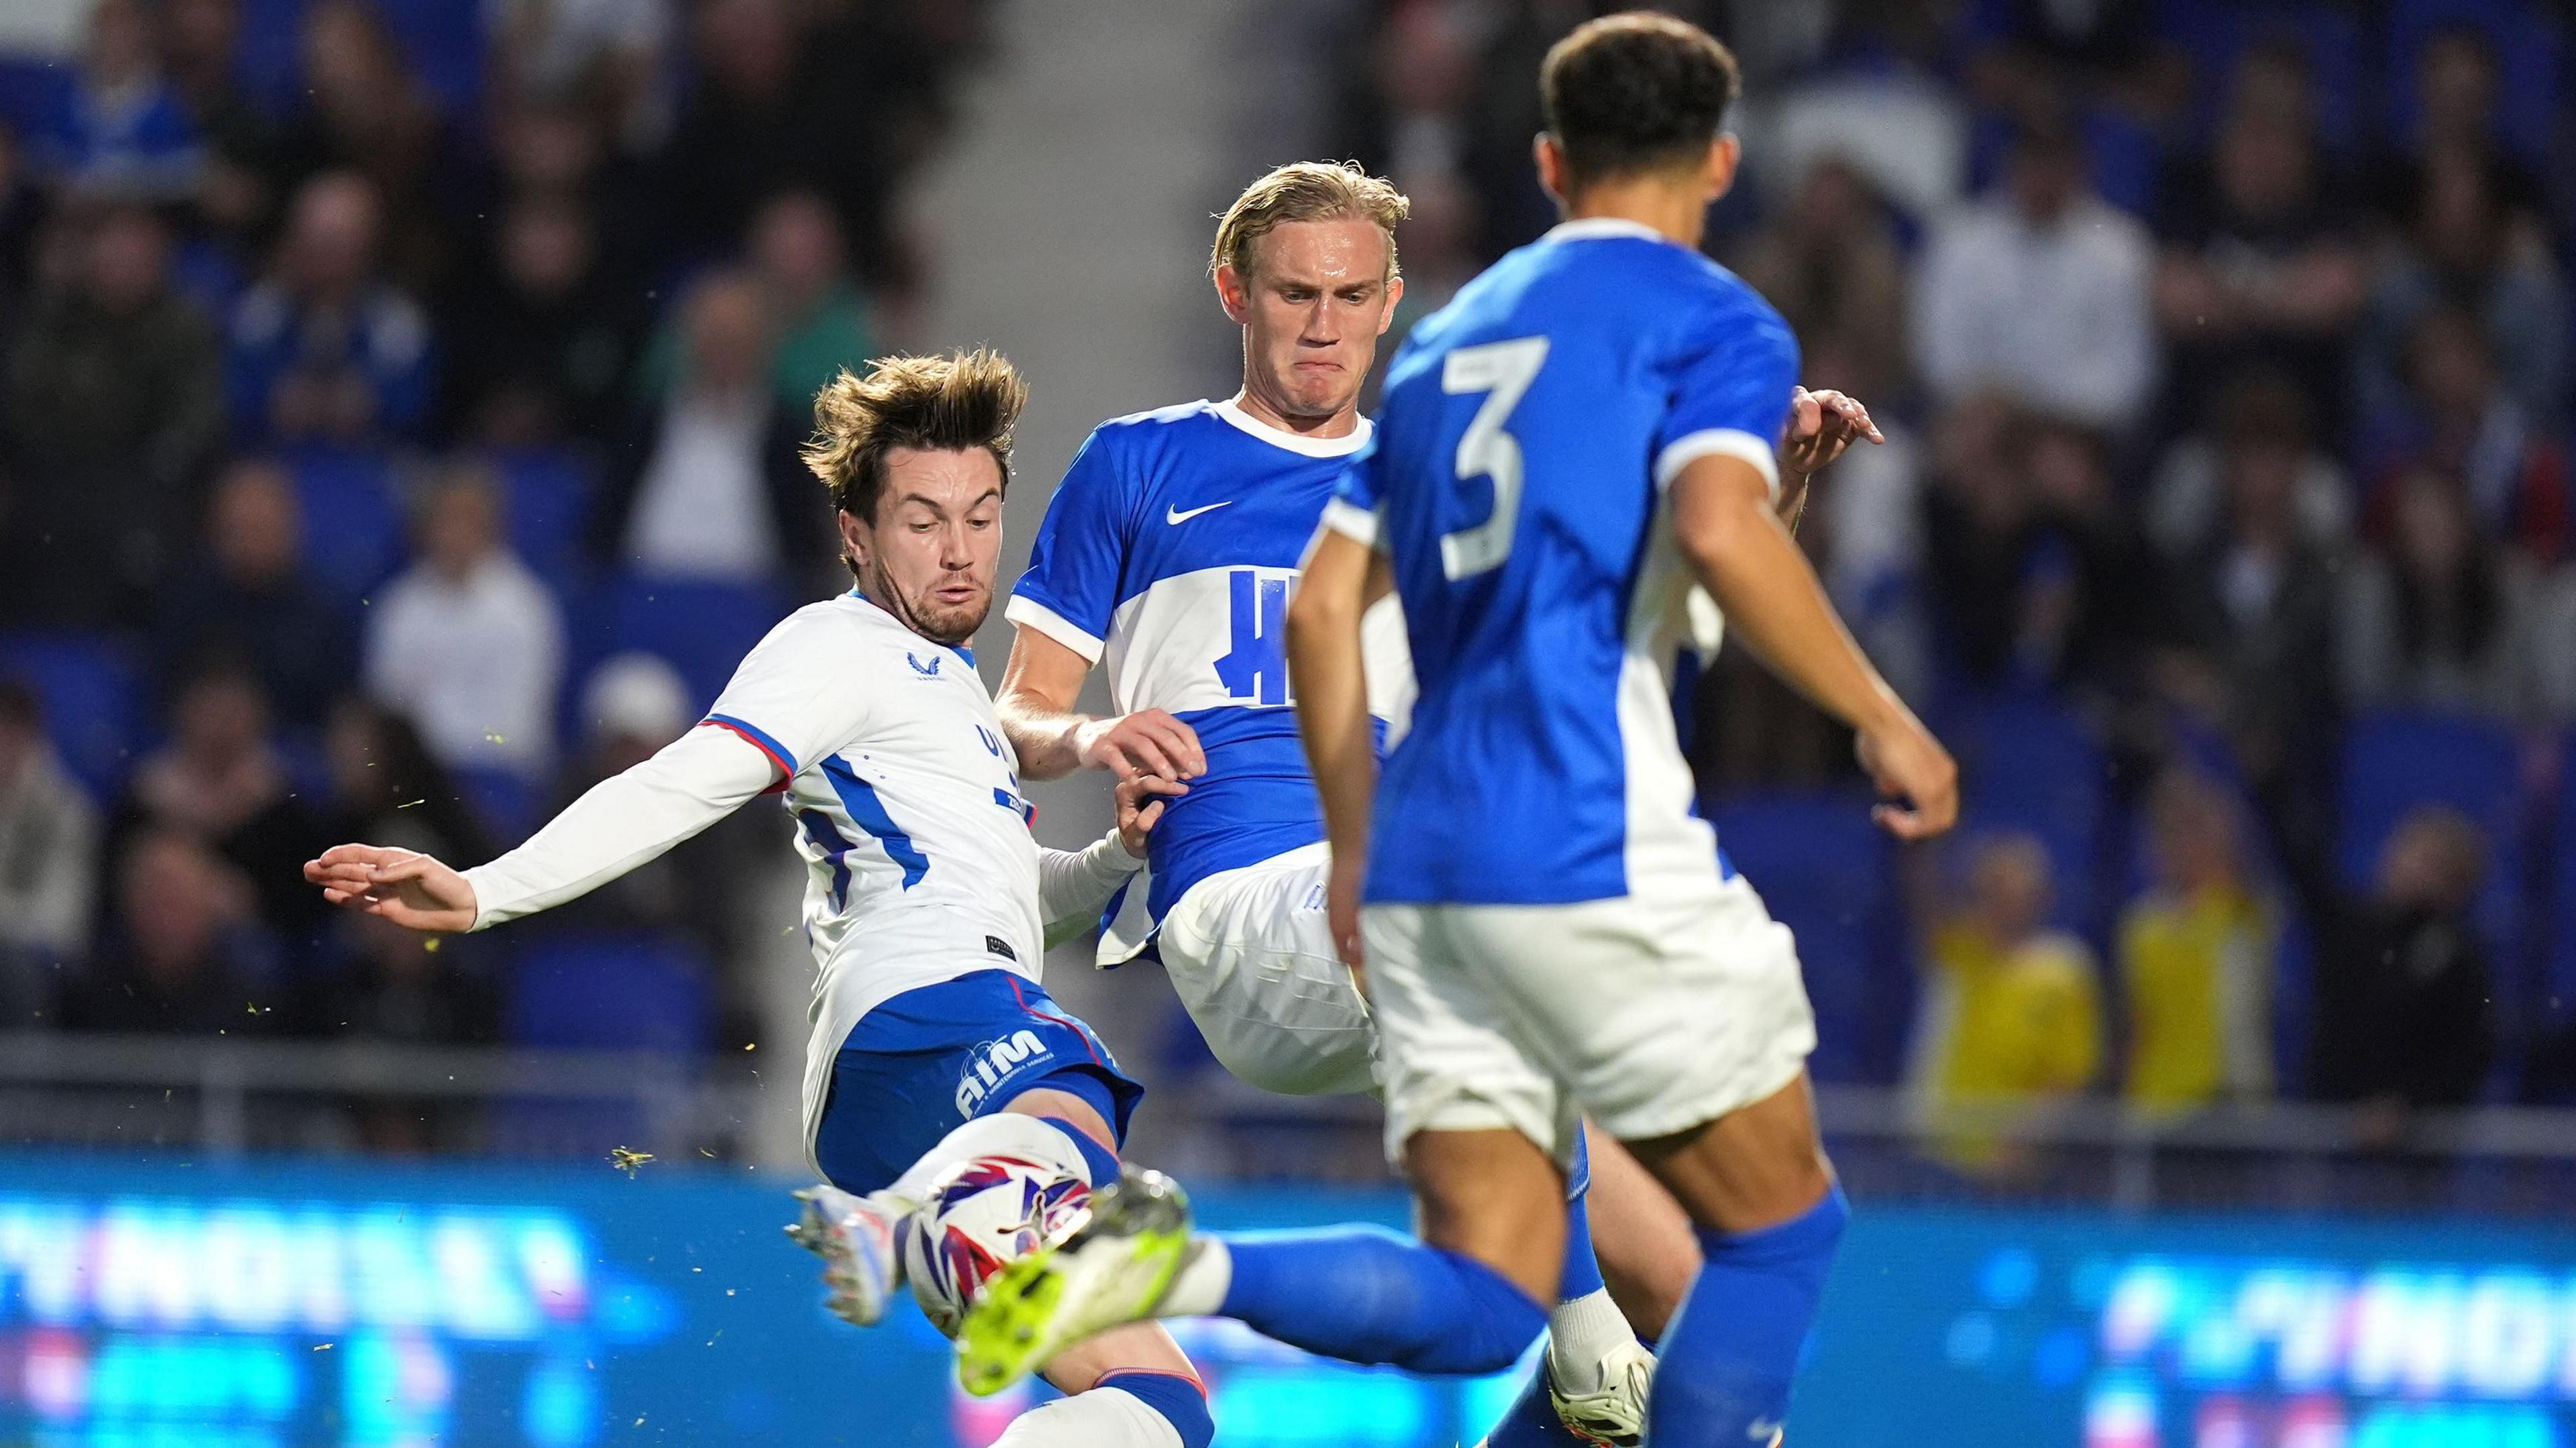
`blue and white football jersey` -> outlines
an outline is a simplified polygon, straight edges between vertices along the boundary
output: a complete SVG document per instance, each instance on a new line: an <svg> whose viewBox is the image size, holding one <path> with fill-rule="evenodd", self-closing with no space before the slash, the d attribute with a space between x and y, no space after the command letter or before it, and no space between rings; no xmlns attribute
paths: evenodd
<svg viewBox="0 0 2576 1448"><path fill-rule="evenodd" d="M785 775L780 788L808 869L803 928L818 965L805 1084L808 1140L822 1109L839 1045L867 1012L900 994L981 971L1002 970L1036 983L1044 947L1038 847L1016 773L1016 760L969 654L925 639L856 592L804 606L777 625L740 663L704 722L746 738Z"/></svg>
<svg viewBox="0 0 2576 1448"><path fill-rule="evenodd" d="M1598 219L1567 223L1497 262L1414 330L1390 366L1373 443L1347 470L1324 523L1389 555L1405 613L1418 688L1408 733L1386 761L1378 790L1367 897L1373 901L1452 904L1563 904L1714 883L1723 868L1709 827L1693 815L1693 783L1673 730L1670 670L1677 645L1691 635L1693 578L1671 535L1663 490L1687 463L1707 455L1737 456L1771 479L1797 373L1797 343L1776 311L1723 267L1632 222Z"/></svg>
<svg viewBox="0 0 2576 1448"><path fill-rule="evenodd" d="M1349 459L1371 436L1365 420L1346 438L1312 439L1264 425L1231 402L1200 401L1112 420L1095 429L1057 488L1005 616L1106 667L1114 710L1166 709L1197 731L1208 767L1171 806L1151 837L1149 911L1157 921L1190 886L1216 872L1259 862L1324 838L1320 805L1298 737L1286 664L1286 612L1303 553Z"/></svg>

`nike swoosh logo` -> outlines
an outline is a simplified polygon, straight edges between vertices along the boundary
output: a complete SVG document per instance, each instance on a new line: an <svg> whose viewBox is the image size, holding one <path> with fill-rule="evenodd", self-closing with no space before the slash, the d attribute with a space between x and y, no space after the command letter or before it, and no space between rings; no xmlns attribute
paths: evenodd
<svg viewBox="0 0 2576 1448"><path fill-rule="evenodd" d="M1167 525L1177 525L1203 514L1228 505L1235 500L1227 500L1184 511L1173 507L1167 507Z"/></svg>

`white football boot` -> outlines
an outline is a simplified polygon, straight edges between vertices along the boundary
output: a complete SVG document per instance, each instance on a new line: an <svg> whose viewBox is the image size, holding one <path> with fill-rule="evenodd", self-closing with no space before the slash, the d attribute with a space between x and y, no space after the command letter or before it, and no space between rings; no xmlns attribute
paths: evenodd
<svg viewBox="0 0 2576 1448"><path fill-rule="evenodd" d="M799 1220L785 1229L791 1239L824 1259L828 1309L854 1326L870 1326L881 1320L894 1293L903 1285L895 1232L909 1210L902 1201L885 1192L863 1197L824 1184L797 1191L794 1195L803 1205Z"/></svg>
<svg viewBox="0 0 2576 1448"><path fill-rule="evenodd" d="M1594 1392L1572 1396L1561 1390L1552 1372L1545 1374L1549 1399L1562 1424L1576 1437L1599 1448L1634 1448L1644 1442L1647 1398L1656 1361L1653 1353L1634 1341L1621 1344L1601 1363L1602 1386Z"/></svg>

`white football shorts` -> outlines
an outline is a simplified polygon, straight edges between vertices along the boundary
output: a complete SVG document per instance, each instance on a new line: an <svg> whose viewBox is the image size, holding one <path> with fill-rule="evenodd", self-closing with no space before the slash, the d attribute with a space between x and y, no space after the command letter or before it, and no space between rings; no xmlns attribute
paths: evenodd
<svg viewBox="0 0 2576 1448"><path fill-rule="evenodd" d="M1816 1039L1791 932L1773 920L1748 882L1732 877L1702 886L1564 905L1370 905L1363 912L1370 996L1379 1032L1390 1159L1415 1131L1508 1128L1522 1132L1562 1163L1570 1162L1584 1113L1621 1140L1649 1140L1687 1130L1773 1095L1797 1077Z"/></svg>
<svg viewBox="0 0 2576 1448"><path fill-rule="evenodd" d="M1247 866L1220 872L1195 883L1167 913L1160 926L1158 953L1175 991L1219 1061L1238 1079L1287 1096L1371 1092L1375 1027L1350 973L1334 953L1323 904L1330 855L1320 842Z"/></svg>

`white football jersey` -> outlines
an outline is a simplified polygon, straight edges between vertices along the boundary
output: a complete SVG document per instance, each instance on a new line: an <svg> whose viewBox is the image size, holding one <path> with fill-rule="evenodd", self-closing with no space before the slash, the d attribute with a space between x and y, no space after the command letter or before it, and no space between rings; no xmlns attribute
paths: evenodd
<svg viewBox="0 0 2576 1448"><path fill-rule="evenodd" d="M809 871L802 920L819 969L812 1010L815 1029L805 1080L807 1121L817 1120L838 1045L867 1010L900 993L990 968L1040 979L1043 947L1038 853L1010 747L969 652L929 642L855 592L806 606L777 625L743 661L710 712L706 723L735 732L770 755L787 776L783 791Z"/></svg>

